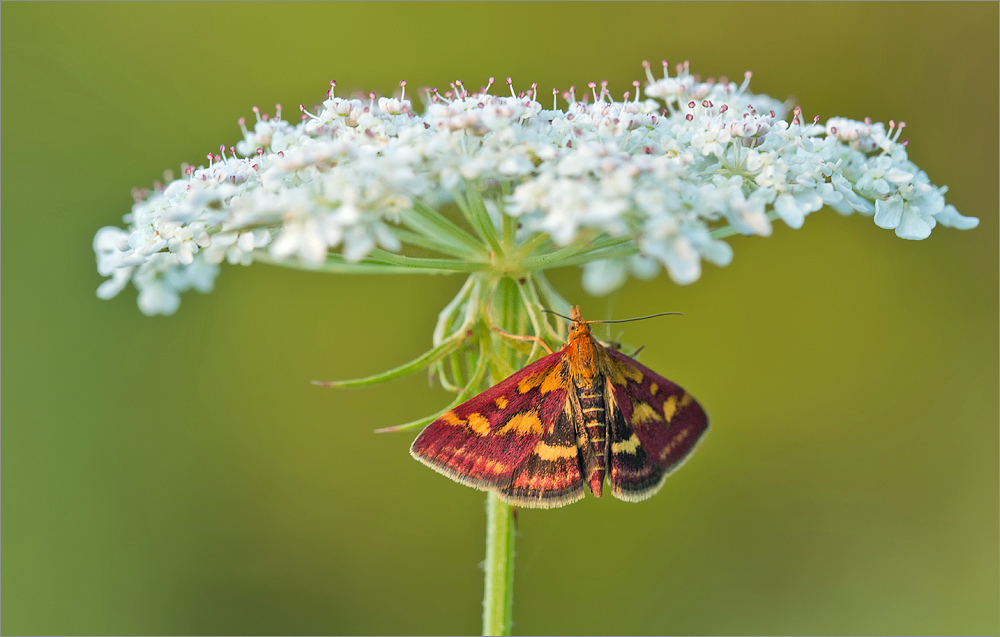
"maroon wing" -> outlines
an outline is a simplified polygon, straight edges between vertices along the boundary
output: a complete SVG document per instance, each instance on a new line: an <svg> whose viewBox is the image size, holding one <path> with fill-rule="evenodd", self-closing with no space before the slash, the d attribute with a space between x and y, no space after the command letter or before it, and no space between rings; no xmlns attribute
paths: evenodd
<svg viewBox="0 0 1000 637"><path fill-rule="evenodd" d="M658 491L669 472L678 467L692 451L708 427L708 417L701 405L682 388L618 351L606 350L611 359L605 374L607 386L609 476L613 495L623 500L636 501L646 499Z"/></svg>
<svg viewBox="0 0 1000 637"><path fill-rule="evenodd" d="M453 480L478 489L499 492L507 490L507 499L513 501L530 494L511 489L513 481L540 442L552 435L566 406L569 379L561 355L557 352L532 363L504 380L446 413L425 428L411 446L411 453L416 459Z"/></svg>
<svg viewBox="0 0 1000 637"><path fill-rule="evenodd" d="M499 498L503 501L516 506L535 508L556 508L583 499L585 492L575 426L569 403L561 413L553 429L533 447L532 451L516 470L509 485L497 491Z"/></svg>

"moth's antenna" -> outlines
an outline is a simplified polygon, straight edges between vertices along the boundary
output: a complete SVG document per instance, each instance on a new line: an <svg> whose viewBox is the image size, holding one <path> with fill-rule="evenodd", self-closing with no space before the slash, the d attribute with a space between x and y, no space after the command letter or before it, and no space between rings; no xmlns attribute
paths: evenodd
<svg viewBox="0 0 1000 637"><path fill-rule="evenodd" d="M615 320L605 320L585 321L585 323L596 323L600 324L613 323L621 323L638 321L661 316L672 315L683 315L683 313L677 312L664 312L651 315L629 319Z"/></svg>
<svg viewBox="0 0 1000 637"><path fill-rule="evenodd" d="M572 319L556 312L551 310L546 309L542 309L541 311L547 313L555 315L568 321L572 321Z"/></svg>
<svg viewBox="0 0 1000 637"><path fill-rule="evenodd" d="M599 324L618 323L632 322L661 316L672 315L683 315L683 313L677 312L665 312L641 317L618 320L605 320L583 321L587 324L595 323ZM551 310L546 309L542 309L541 312L549 313L560 317L571 322L572 319Z"/></svg>

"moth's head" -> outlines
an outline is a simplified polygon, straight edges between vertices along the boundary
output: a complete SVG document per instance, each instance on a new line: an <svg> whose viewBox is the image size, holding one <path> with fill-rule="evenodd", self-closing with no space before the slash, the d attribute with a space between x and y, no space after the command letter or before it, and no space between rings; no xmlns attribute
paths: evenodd
<svg viewBox="0 0 1000 637"><path fill-rule="evenodd" d="M571 308L570 321L571 319L569 334L570 340L586 337L590 335L590 330L586 321L582 320L579 306L574 306Z"/></svg>

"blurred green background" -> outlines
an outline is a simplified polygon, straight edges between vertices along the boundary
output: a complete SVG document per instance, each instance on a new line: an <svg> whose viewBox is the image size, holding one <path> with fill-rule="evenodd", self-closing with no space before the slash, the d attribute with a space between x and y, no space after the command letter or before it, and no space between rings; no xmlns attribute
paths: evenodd
<svg viewBox="0 0 1000 637"><path fill-rule="evenodd" d="M577 268L552 273L553 282L588 315L624 317L677 309L686 317L628 325L625 339L646 345L643 361L697 394L714 421L706 442L655 498L639 505L595 498L555 511L521 511L516 570L515 632L523 634L868 634L997 633L998 627L998 4L158 4L2 4L3 183L2 252L2 573L4 633L411 633L473 633L479 631L485 497L425 469L406 453L413 433L375 436L371 430L431 413L449 399L418 376L373 388L338 392L310 386L309 380L353 377L387 369L427 349L436 314L462 283L459 278L340 277L268 267L226 267L212 295L187 294L175 317L144 317L136 308L133 288L109 303L97 300L92 236L130 210L130 190L238 138L236 120L253 106L316 104L333 78L345 89L392 91L403 78L413 86L482 82L490 75L563 88L605 78L621 91L642 75L641 60L691 60L694 73L735 77L752 68L754 91L797 98L808 115L907 120L910 154L962 213L983 219L976 231L937 229L928 241L907 243L863 218L821 211L796 232L778 224L772 238L736 239L734 263L685 288L665 279L632 283L610 300L585 296Z"/></svg>

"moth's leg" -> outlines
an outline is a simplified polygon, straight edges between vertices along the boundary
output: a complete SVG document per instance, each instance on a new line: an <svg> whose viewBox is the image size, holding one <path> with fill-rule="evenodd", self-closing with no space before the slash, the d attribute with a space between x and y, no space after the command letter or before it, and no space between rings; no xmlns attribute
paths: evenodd
<svg viewBox="0 0 1000 637"><path fill-rule="evenodd" d="M634 352L630 355L631 358L635 358L645 347L645 345L641 346Z"/></svg>
<svg viewBox="0 0 1000 637"><path fill-rule="evenodd" d="M492 331L496 332L501 335L514 340L533 342L538 342L548 354L554 353L550 346L542 338L537 336L517 335L511 334L497 327L491 327Z"/></svg>

